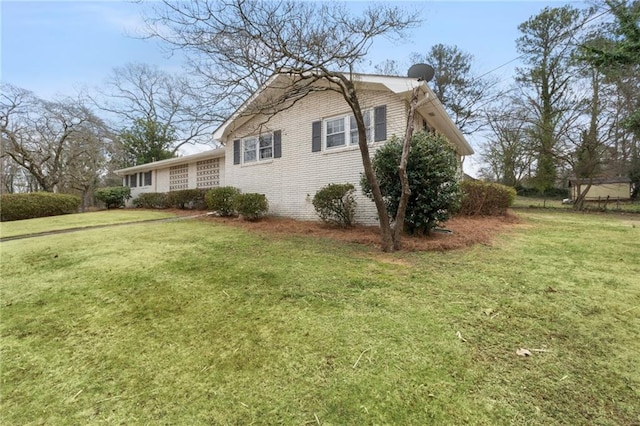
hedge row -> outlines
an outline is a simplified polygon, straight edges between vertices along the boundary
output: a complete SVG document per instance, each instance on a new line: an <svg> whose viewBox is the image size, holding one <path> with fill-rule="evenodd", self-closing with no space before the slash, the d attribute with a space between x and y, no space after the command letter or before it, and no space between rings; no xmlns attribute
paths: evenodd
<svg viewBox="0 0 640 426"><path fill-rule="evenodd" d="M9 221L27 219L60 215L73 213L77 213L81 202L80 197L64 194L60 194L41 192L36 193L2 194L0 198L0 221Z"/></svg>
<svg viewBox="0 0 640 426"><path fill-rule="evenodd" d="M208 191L205 189L184 189L186 190L171 191L167 193L144 193L139 195L133 202L134 207L141 208L162 209L166 208L189 209L201 210L206 208L205 196Z"/></svg>
<svg viewBox="0 0 640 426"><path fill-rule="evenodd" d="M239 189L232 187L220 187L211 189L190 189L160 193L148 193L140 194L133 202L133 206L141 208L161 208L195 209L200 210L206 208L223 216L233 216L240 214L245 220L256 220L264 216L268 211L268 201L264 195L253 193L241 194Z"/></svg>
<svg viewBox="0 0 640 426"><path fill-rule="evenodd" d="M515 199L516 193L515 189L507 186L495 183L488 183L476 181L465 181L460 184L463 194L459 215L473 216L477 215L481 216L504 215Z"/></svg>

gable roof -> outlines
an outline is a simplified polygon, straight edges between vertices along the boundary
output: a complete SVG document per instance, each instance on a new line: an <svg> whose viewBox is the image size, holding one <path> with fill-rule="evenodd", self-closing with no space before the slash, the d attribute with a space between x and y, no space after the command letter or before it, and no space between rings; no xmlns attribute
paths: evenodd
<svg viewBox="0 0 640 426"><path fill-rule="evenodd" d="M408 77L388 76L368 74L353 74L356 84L372 89L384 90L403 99L408 102L412 96L412 92L415 87L420 87L422 98L417 109L422 116L427 117L430 125L443 135L456 146L459 155L472 155L474 151L464 136L453 122L436 96L426 83ZM214 131L213 136L215 140L223 140L234 130L240 127L252 118L253 114L249 113L251 106L260 101L274 91L283 91L292 84L294 77L286 73L279 73L273 75L224 122Z"/></svg>

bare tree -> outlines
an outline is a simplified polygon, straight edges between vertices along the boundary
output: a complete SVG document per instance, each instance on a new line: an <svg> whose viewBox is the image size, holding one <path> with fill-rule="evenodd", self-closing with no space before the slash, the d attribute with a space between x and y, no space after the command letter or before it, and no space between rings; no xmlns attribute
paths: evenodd
<svg viewBox="0 0 640 426"><path fill-rule="evenodd" d="M360 16L355 16L343 5L332 3L249 1L245 0L209 1L202 0L190 2L163 2L149 21L151 35L164 40L174 47L193 54L192 64L197 72L206 77L212 86L219 89L219 99L227 95L236 106L240 99L244 100L274 74L283 73L291 77L287 86L254 103L255 108L246 109L245 114L262 114L269 117L287 108L314 91L330 90L339 92L353 113L359 134L359 145L365 175L371 186L380 222L382 249L390 252L394 246L391 225L380 189L371 165L362 110L358 94L358 81L353 74L367 55L374 39L381 36L398 37L417 23L416 14L395 7L380 5L371 6Z"/></svg>
<svg viewBox="0 0 640 426"><path fill-rule="evenodd" d="M66 179L65 175L73 165L81 151L70 149L79 139L89 134L100 140L107 133L102 121L98 118L79 100L67 99L55 102L43 100L34 96L31 92L3 83L0 98L0 132L2 139L3 155L8 157L37 181L38 189L51 192L58 192Z"/></svg>
<svg viewBox="0 0 640 426"><path fill-rule="evenodd" d="M216 113L217 109L207 107L206 96L198 92L194 80L172 75L148 64L133 63L114 69L106 83L106 87L100 91L100 95L92 98L98 108L115 116L118 130L126 129L130 130L137 127L149 128L153 127L155 139L166 141L162 148L168 152L170 156L175 156L179 149L186 144L198 142L203 143L211 143L210 136L213 130L213 126L220 123L223 118Z"/></svg>
<svg viewBox="0 0 640 426"><path fill-rule="evenodd" d="M523 107L518 105L517 100L511 100L489 111L486 119L489 126L489 132L481 151L481 158L488 168L482 171L484 175L488 176L505 185L514 187L522 183L529 173L533 160L533 153L527 129L527 112Z"/></svg>
<svg viewBox="0 0 640 426"><path fill-rule="evenodd" d="M400 64L395 60L390 60L388 59L374 66L374 72L377 74L389 76L399 76L406 74L400 71Z"/></svg>
<svg viewBox="0 0 640 426"><path fill-rule="evenodd" d="M496 83L495 79L476 75L473 70L474 57L469 53L465 52L456 46L452 46L441 44L436 44L425 53L413 53L410 60L414 63L424 62L435 68L435 77L431 84L436 95L452 118L454 122L463 133L468 134L474 133L486 124L485 120L484 107L499 95L495 91Z"/></svg>

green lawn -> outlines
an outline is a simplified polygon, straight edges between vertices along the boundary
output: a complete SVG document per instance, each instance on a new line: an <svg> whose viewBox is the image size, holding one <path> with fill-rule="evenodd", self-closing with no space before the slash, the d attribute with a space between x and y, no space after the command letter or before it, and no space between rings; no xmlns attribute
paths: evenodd
<svg viewBox="0 0 640 426"><path fill-rule="evenodd" d="M569 210L573 209L572 204L563 204L561 199L549 199L534 197L527 197L517 196L513 205L514 208L539 208L562 209ZM590 201L585 203L585 209L595 211L605 210L615 212L640 213L640 202L636 202L626 201L622 202L612 201L606 203L604 202Z"/></svg>
<svg viewBox="0 0 640 426"><path fill-rule="evenodd" d="M491 244L454 252L384 254L363 246L307 237L271 237L199 220L140 224L1 243L1 418L3 424L316 424L483 425L509 424L628 425L640 423L640 221L637 216L588 215L541 210L521 212L524 222ZM515 355L519 348L529 349L531 357Z"/></svg>
<svg viewBox="0 0 640 426"><path fill-rule="evenodd" d="M20 235L82 227L123 223L174 217L175 215L171 213L159 211L136 210L130 209L123 209L121 210L114 210L73 214L16 221L4 222L0 223L0 237L5 238Z"/></svg>

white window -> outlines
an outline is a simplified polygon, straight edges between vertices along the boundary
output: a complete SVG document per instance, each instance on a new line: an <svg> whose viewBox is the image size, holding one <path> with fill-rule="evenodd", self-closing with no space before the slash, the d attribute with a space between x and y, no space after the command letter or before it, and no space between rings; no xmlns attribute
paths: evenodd
<svg viewBox="0 0 640 426"><path fill-rule="evenodd" d="M357 123L353 115L332 118L324 120L324 134L325 148L328 149L358 144L358 136ZM367 141L371 143L372 137L372 111L368 110L363 112L363 117L366 130Z"/></svg>
<svg viewBox="0 0 640 426"><path fill-rule="evenodd" d="M273 159L273 134L271 133L261 135L258 137L250 137L242 140L243 158L243 163L248 163Z"/></svg>

